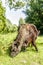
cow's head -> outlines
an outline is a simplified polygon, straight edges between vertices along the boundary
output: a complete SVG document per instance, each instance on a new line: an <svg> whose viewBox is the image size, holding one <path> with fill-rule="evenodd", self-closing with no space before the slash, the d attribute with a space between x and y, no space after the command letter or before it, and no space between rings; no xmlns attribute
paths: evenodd
<svg viewBox="0 0 43 65"><path fill-rule="evenodd" d="M11 56L13 57L17 55L18 53L18 46L15 42L13 45L12 43L11 50Z"/></svg>

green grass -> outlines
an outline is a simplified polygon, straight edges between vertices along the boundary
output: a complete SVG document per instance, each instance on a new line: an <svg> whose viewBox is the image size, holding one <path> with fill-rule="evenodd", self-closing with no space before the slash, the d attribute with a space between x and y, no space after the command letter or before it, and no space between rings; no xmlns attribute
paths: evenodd
<svg viewBox="0 0 43 65"><path fill-rule="evenodd" d="M39 51L37 53L34 48L35 47L28 47L24 53L23 51L19 53L16 57L12 58L9 56L9 50L8 49L11 44L16 37L17 35L16 31L15 33L1 34L0 35L0 65L43 65L43 36L39 36L37 40L36 41L37 46Z"/></svg>

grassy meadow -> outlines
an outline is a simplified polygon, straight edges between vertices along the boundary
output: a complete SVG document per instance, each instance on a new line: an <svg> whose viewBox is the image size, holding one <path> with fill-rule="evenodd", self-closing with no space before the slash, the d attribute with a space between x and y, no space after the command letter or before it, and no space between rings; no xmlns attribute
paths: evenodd
<svg viewBox="0 0 43 65"><path fill-rule="evenodd" d="M9 48L11 44L12 42L13 44L13 41L16 37L17 36L17 32L13 32L15 33L2 34L0 34L0 65L43 65L43 36L39 36L36 41L37 46L38 48L38 52L36 52L34 47L30 47L26 48L26 51L25 52L21 51L16 57L12 58L9 54Z"/></svg>

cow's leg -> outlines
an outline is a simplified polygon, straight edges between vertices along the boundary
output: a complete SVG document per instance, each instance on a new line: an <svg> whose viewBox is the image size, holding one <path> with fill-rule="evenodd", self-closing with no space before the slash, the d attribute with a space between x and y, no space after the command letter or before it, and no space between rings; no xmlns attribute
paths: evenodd
<svg viewBox="0 0 43 65"><path fill-rule="evenodd" d="M23 49L24 51L28 45L28 41L26 40L25 40L22 47Z"/></svg>
<svg viewBox="0 0 43 65"><path fill-rule="evenodd" d="M32 45L35 47L36 51L38 51L35 41L32 41Z"/></svg>
<svg viewBox="0 0 43 65"><path fill-rule="evenodd" d="M24 40L23 42L23 38L22 38L19 43L20 43L18 47L19 53L21 51L23 44Z"/></svg>

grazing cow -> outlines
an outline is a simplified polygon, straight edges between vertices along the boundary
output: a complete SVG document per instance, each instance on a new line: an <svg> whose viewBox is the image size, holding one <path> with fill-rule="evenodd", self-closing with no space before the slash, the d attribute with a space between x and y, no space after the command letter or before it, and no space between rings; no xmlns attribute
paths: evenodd
<svg viewBox="0 0 43 65"><path fill-rule="evenodd" d="M30 33L28 37L26 36L27 37L24 44L22 45L26 47L26 45L27 47L29 43L30 45L30 42L36 49L37 52L38 50L36 46L35 41L36 40L38 35L39 35L40 31L38 31L35 25L31 24L26 24L27 28L27 29L29 32ZM31 43L31 42L32 42L33 43Z"/></svg>
<svg viewBox="0 0 43 65"><path fill-rule="evenodd" d="M22 47L26 48L30 43L35 47L36 51L38 51L35 41L36 40L38 35L39 35L39 31L37 29L35 25L31 24L23 24L21 25L20 25L18 33L18 35L15 42L13 43L11 47L12 47L11 50L11 56L15 56L16 55L21 51Z"/></svg>

